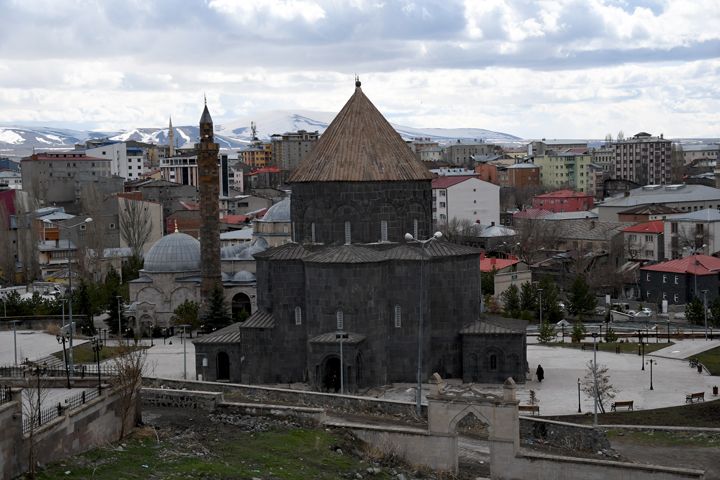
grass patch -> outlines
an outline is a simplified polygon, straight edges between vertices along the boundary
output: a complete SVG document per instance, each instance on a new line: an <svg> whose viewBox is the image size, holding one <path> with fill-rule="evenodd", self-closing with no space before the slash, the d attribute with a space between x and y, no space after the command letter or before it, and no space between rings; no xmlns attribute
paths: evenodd
<svg viewBox="0 0 720 480"><path fill-rule="evenodd" d="M678 432L643 430L619 430L611 429L606 432L609 439L640 445L652 446L681 447L720 447L720 434L699 432L695 433L691 432Z"/></svg>
<svg viewBox="0 0 720 480"><path fill-rule="evenodd" d="M606 342L597 343L599 351L615 353L619 346L619 352L626 354L638 354L638 343L622 342L614 342L610 343ZM573 343L569 342L565 343L559 342L561 343L550 342L539 345L558 347L580 349L583 345L586 350L592 351L593 346L591 342ZM672 343L645 343L645 355L672 345Z"/></svg>
<svg viewBox="0 0 720 480"><path fill-rule="evenodd" d="M73 357L74 363L80 364L95 363L95 356L90 343L85 343L73 347ZM124 346L120 347L116 346L103 346L100 353L100 361L108 360L117 356L128 349L135 350L141 348L149 348L145 346ZM58 359L63 360L63 352L61 351L52 354Z"/></svg>
<svg viewBox="0 0 720 480"><path fill-rule="evenodd" d="M693 356L693 358L697 358L708 370L712 375L720 375L720 347L717 347Z"/></svg>
<svg viewBox="0 0 720 480"><path fill-rule="evenodd" d="M38 479L73 478L82 478L102 480L114 480L138 478L149 479L206 478L270 478L288 480L318 479L327 480L345 477L348 472L362 471L369 465L352 455L336 452L333 446L342 444L346 441L340 435L322 430L304 429L258 433L242 432L229 439L220 435L209 441L198 442L189 432L182 438L175 437L163 439L158 443L154 436L140 435L123 442L122 447L100 448L50 466L39 473ZM372 478L391 479L390 473L384 469Z"/></svg>
<svg viewBox="0 0 720 480"><path fill-rule="evenodd" d="M632 411L628 412L611 412L598 415L598 423L608 425L637 425L660 426L674 426L720 428L720 399L701 403L656 409ZM546 417L555 420L584 424L592 424L592 414L579 415ZM683 396L682 392L677 394Z"/></svg>

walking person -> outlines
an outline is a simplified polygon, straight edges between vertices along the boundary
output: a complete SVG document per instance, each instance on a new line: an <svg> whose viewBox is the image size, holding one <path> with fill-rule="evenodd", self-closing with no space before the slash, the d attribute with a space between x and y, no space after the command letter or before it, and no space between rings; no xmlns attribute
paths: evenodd
<svg viewBox="0 0 720 480"><path fill-rule="evenodd" d="M540 364L539 364L536 370L536 376L539 382L543 382L542 381L544 378L544 370Z"/></svg>

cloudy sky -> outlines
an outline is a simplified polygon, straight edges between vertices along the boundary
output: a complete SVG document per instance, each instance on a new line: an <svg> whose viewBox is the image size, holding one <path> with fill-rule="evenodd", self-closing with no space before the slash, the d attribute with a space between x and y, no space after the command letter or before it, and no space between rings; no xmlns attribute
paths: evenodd
<svg viewBox="0 0 720 480"><path fill-rule="evenodd" d="M529 138L602 138L607 133L646 131L671 137L719 137L720 125L720 0L118 0L0 0L0 123L37 124L82 128L111 129L165 125L170 114L176 125L197 123L205 93L217 124L269 110L312 110L336 112L353 92L353 74L359 73L365 93L392 122L413 127L480 127Z"/></svg>

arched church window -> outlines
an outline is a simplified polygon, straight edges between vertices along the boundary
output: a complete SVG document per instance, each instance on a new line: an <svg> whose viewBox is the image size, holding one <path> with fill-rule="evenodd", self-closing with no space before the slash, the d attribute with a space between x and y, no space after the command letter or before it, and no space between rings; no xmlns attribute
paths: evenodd
<svg viewBox="0 0 720 480"><path fill-rule="evenodd" d="M381 241L383 242L387 242L388 240L388 226L387 221L383 220L381 222Z"/></svg>
<svg viewBox="0 0 720 480"><path fill-rule="evenodd" d="M417 219L414 219L413 222L413 237L417 239L419 235L419 223Z"/></svg>
<svg viewBox="0 0 720 480"><path fill-rule="evenodd" d="M395 305L394 308L394 322L395 328L401 328L401 319L402 321L401 312L401 306L399 305Z"/></svg>
<svg viewBox="0 0 720 480"><path fill-rule="evenodd" d="M347 221L344 223L345 243L346 244L350 244L351 242L351 222Z"/></svg>
<svg viewBox="0 0 720 480"><path fill-rule="evenodd" d="M344 315L342 310L337 310L336 315L336 326L337 330L343 330L344 328Z"/></svg>
<svg viewBox="0 0 720 480"><path fill-rule="evenodd" d="M311 223L311 242L313 243L317 243L316 240L316 227L315 223Z"/></svg>
<svg viewBox="0 0 720 480"><path fill-rule="evenodd" d="M497 370L497 355L493 354L489 357L490 370Z"/></svg>
<svg viewBox="0 0 720 480"><path fill-rule="evenodd" d="M294 311L295 317L295 324L298 325L302 325L302 310L300 306L296 306Z"/></svg>

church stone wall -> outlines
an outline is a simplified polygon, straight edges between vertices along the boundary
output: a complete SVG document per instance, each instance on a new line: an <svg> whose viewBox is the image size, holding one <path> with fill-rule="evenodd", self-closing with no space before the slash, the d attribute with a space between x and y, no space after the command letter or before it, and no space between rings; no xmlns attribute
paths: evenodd
<svg viewBox="0 0 720 480"><path fill-rule="evenodd" d="M464 382L487 383L499 383L511 376L518 383L524 383L526 368L526 347L524 334L484 334L482 335L463 335L462 342L462 359L464 367L462 377ZM496 368L492 370L490 358L494 354L496 358Z"/></svg>
<svg viewBox="0 0 720 480"><path fill-rule="evenodd" d="M312 224L315 224L315 242L330 245L345 244L345 222L350 220L352 227L352 243L369 243L378 242L381 238L380 221L388 221L388 240L397 242L402 240L405 233L414 233L414 220L418 220L418 237L427 238L431 233L431 182L425 181L391 182L315 182L294 184L291 206L291 216L294 226L295 241L302 243L310 242L312 238Z"/></svg>

